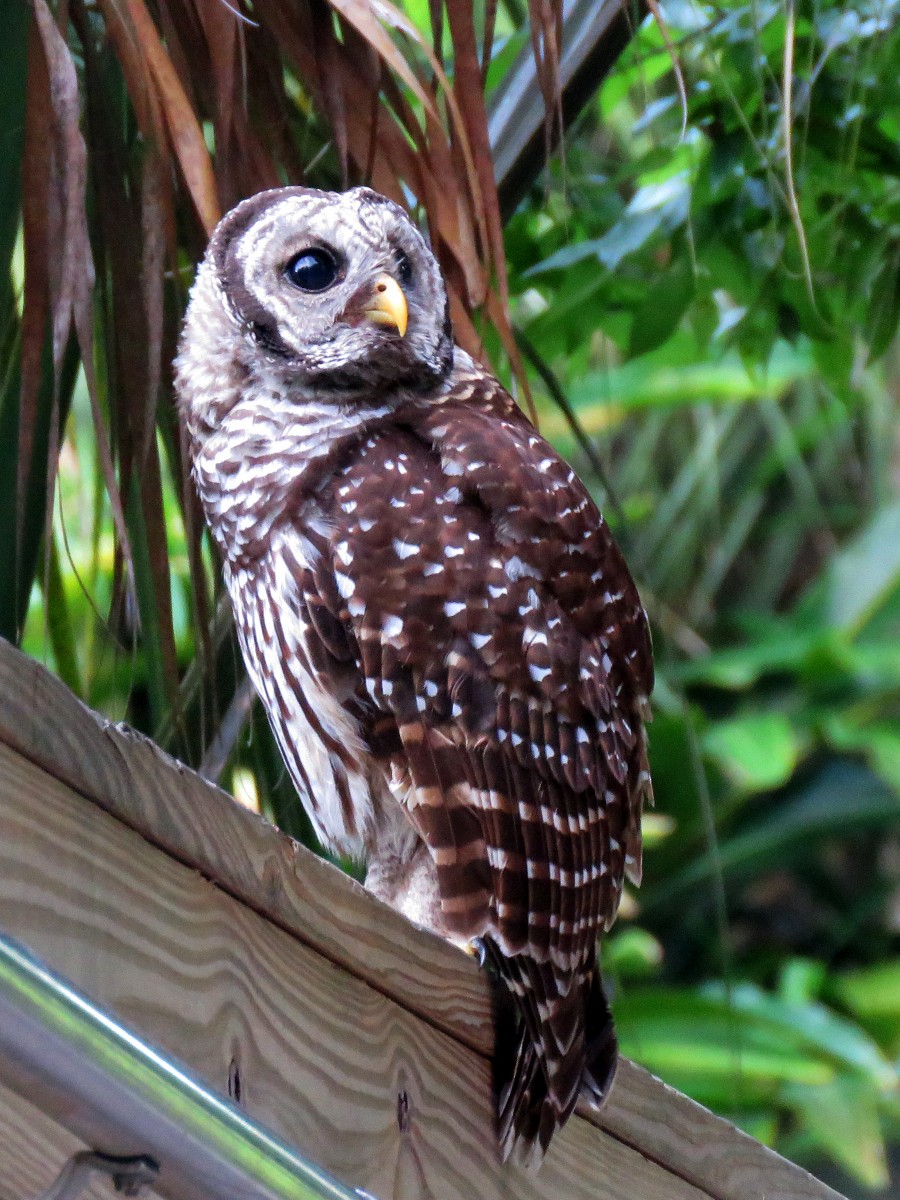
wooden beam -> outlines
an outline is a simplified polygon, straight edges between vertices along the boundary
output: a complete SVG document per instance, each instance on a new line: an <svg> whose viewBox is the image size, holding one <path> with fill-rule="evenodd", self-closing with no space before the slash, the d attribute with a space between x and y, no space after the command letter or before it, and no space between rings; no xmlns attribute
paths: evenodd
<svg viewBox="0 0 900 1200"><path fill-rule="evenodd" d="M248 1112L346 1183L380 1197L529 1197L689 1198L823 1200L838 1194L631 1064L623 1062L610 1101L599 1114L584 1106L555 1142L539 1174L499 1165L494 1138L489 1059L492 1042L488 989L473 960L376 903L357 885L126 728L109 724L85 708L42 667L0 641L0 925L125 1023L197 1071L214 1088L239 1094Z"/></svg>

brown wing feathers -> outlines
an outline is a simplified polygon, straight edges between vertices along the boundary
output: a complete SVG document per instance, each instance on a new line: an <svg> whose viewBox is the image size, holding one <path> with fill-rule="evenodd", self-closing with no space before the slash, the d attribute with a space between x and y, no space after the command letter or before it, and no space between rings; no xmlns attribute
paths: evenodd
<svg viewBox="0 0 900 1200"><path fill-rule="evenodd" d="M476 380L467 399L403 414L403 427L371 435L336 478L329 515L343 624L353 632L371 711L393 716L399 734L383 766L409 778L409 815L434 857L447 930L468 939L484 935L488 959L519 1002L524 1028L500 1095L501 1144L506 1155L516 1144L539 1155L574 1105L586 1070L597 1091L607 1085L616 1053L607 1008L592 1014L594 1067L587 1061L586 1006L597 1003L596 935L613 918L621 889L626 839L633 855L643 746L637 706L649 680L643 617L629 576L582 486L501 393ZM316 604L331 610L335 593L313 579L312 622L331 646L341 641Z"/></svg>

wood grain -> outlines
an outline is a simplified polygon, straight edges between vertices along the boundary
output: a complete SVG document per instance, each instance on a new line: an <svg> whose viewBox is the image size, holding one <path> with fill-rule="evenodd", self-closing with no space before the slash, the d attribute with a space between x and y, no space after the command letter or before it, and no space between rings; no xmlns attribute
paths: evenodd
<svg viewBox="0 0 900 1200"><path fill-rule="evenodd" d="M34 878L7 860L5 828L0 853L0 927L7 928L10 906L29 935L19 937L98 1000L129 1020L134 1016L164 1046L223 1088L232 1058L246 1078L248 1103L257 1115L303 1149L312 1136L316 1161L380 1196L685 1195L704 1193L728 1200L825 1200L838 1194L629 1062L622 1063L610 1101L599 1114L583 1106L536 1179L497 1171L487 1077L492 1035L487 984L471 959L380 905L350 880L125 727L111 725L86 709L47 671L0 640L0 742L18 753L3 752L0 776L0 826L14 824ZM409 1096L414 1117L402 1137L397 1129L397 1095ZM630 1171L653 1168L645 1190L623 1190ZM341 1119L344 1104L360 1103L360 1132ZM34 813L28 821L16 790L28 778ZM347 1023L371 1036L365 1045L346 1043ZM316 1029L318 1057L297 1031ZM84 856L86 831L93 831L92 853ZM99 941L97 959L80 957Z"/></svg>
<svg viewBox="0 0 900 1200"><path fill-rule="evenodd" d="M178 862L8 748L0 749L0 924L126 1024L194 1069L221 1092L238 1069L246 1110L345 1182L383 1198L544 1197L701 1200L702 1193L615 1139L577 1118L554 1144L539 1175L498 1165L488 1062L228 896L193 869ZM405 1096L405 1120L398 1121L399 1096ZM47 864L52 863L53 888L47 888Z"/></svg>
<svg viewBox="0 0 900 1200"><path fill-rule="evenodd" d="M286 836L125 725L113 725L82 705L56 677L0 639L0 739L176 857L193 865L226 890L302 938L319 951L389 995L403 997L405 1005L483 1054L491 1053L490 1002L486 984L473 961L374 900L357 883Z"/></svg>

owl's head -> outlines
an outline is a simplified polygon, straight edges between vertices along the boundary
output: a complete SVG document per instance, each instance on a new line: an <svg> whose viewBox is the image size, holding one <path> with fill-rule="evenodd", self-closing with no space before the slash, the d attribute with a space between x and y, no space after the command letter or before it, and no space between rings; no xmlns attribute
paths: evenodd
<svg viewBox="0 0 900 1200"><path fill-rule="evenodd" d="M395 386L413 387L431 385L449 371L453 350L446 294L438 265L420 233L400 206L366 187L335 194L296 186L259 193L236 206L222 219L213 234L193 290L181 348L179 376L195 350L203 345L207 367L224 356L236 367L254 373L260 369L288 385L350 393Z"/></svg>

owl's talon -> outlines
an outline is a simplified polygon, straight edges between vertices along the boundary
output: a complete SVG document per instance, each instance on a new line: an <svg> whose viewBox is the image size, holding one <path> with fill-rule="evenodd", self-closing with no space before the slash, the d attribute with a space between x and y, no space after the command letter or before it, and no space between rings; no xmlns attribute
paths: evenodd
<svg viewBox="0 0 900 1200"><path fill-rule="evenodd" d="M479 968L484 970L488 962L487 948L483 939L479 938L469 943L467 952L477 959Z"/></svg>

